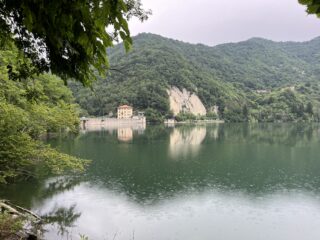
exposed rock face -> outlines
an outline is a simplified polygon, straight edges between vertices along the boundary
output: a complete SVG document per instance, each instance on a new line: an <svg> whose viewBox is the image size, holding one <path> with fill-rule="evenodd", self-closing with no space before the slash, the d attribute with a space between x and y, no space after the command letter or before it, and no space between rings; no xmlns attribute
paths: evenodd
<svg viewBox="0 0 320 240"><path fill-rule="evenodd" d="M209 111L210 112L212 112L218 115L219 111L219 106L215 105L211 107Z"/></svg>
<svg viewBox="0 0 320 240"><path fill-rule="evenodd" d="M167 89L168 92L170 104L170 109L173 113L175 115L179 114L181 112L186 112L201 116L206 115L207 112L205 107L199 98L196 94L190 92L183 88L182 91L176 87L175 86L168 90Z"/></svg>

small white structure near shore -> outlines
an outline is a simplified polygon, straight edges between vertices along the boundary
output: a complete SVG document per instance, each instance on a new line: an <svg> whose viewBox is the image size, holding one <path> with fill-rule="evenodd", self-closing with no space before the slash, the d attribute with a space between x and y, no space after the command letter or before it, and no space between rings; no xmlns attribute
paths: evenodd
<svg viewBox="0 0 320 240"><path fill-rule="evenodd" d="M137 118L124 119L110 118L101 118L96 117L98 118L82 118L80 119L81 123L81 129L86 130L95 130L108 129L127 128L131 128L135 130L144 129L146 128L146 119L145 117Z"/></svg>
<svg viewBox="0 0 320 240"><path fill-rule="evenodd" d="M169 127L174 127L176 123L176 120L174 119L166 119L164 122L165 125Z"/></svg>

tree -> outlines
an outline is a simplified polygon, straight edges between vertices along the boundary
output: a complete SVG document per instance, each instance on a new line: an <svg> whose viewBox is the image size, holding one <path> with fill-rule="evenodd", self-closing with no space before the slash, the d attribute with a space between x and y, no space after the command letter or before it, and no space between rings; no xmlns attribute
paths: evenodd
<svg viewBox="0 0 320 240"><path fill-rule="evenodd" d="M18 48L24 52L25 56L31 59L35 67L30 74L49 71L59 76L66 81L69 78L73 78L79 81L84 85L90 85L91 81L95 78L94 72L97 71L101 74L105 74L108 67L108 59L106 49L114 44L113 42L122 39L126 50L129 49L132 43L127 21L132 17L137 17L142 21L146 19L151 12L143 10L140 0L75 0L71 1L59 0L50 1L42 0L18 0L14 1L4 0L0 0L0 46L3 46L5 42L13 40Z"/></svg>
<svg viewBox="0 0 320 240"><path fill-rule="evenodd" d="M8 79L6 66L12 66L12 74L16 74L16 65L20 60L17 49L8 47L5 51L0 51L0 140L0 183L9 182L18 178L26 178L33 177L39 174L55 173L58 174L64 171L70 171L83 170L87 162L75 157L61 153L40 141L39 138L49 132L61 132L65 130L76 132L78 131L78 106L74 104L74 100L71 92L63 83L60 79L53 75L45 74L28 78L23 81L13 81Z"/></svg>
<svg viewBox="0 0 320 240"><path fill-rule="evenodd" d="M300 4L308 6L307 7L307 13L310 14L316 14L319 18L320 16L320 2L317 0L298 0Z"/></svg>
<svg viewBox="0 0 320 240"><path fill-rule="evenodd" d="M242 111L245 121L248 121L249 111L247 105L245 104L242 109Z"/></svg>
<svg viewBox="0 0 320 240"><path fill-rule="evenodd" d="M311 115L313 115L314 111L313 113L313 104L310 102L309 101L306 107L306 112Z"/></svg>

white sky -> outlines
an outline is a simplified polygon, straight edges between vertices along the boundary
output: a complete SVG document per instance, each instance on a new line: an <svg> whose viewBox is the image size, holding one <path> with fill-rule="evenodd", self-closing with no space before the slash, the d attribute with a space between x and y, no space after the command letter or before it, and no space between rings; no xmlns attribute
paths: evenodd
<svg viewBox="0 0 320 240"><path fill-rule="evenodd" d="M145 9L151 9L153 13L147 21L142 23L136 20L131 20L130 24L132 36L142 32L148 32L158 34L167 37L193 43L201 43L209 45L214 45L229 42L238 42L253 37L261 37L277 41L302 41L309 40L320 35L320 20L314 16L306 14L305 7L299 4L297 0L142 0Z"/></svg>

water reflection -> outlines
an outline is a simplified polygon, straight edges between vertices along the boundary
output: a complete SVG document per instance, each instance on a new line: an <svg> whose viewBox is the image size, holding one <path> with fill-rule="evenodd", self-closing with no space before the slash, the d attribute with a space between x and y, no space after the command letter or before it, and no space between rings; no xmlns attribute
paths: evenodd
<svg viewBox="0 0 320 240"><path fill-rule="evenodd" d="M131 120L123 121L117 121L117 119L110 119L106 120L96 119L90 119L87 124L83 127L81 129L81 133L85 135L86 134L92 132L106 132L111 135L113 135L116 131L118 140L122 142L130 142L133 138L134 134L139 134L137 135L143 134L146 128L146 123L144 122L135 121Z"/></svg>
<svg viewBox="0 0 320 240"><path fill-rule="evenodd" d="M130 128L118 128L117 131L118 140L120 141L127 142L132 140L133 138L133 130Z"/></svg>
<svg viewBox="0 0 320 240"><path fill-rule="evenodd" d="M84 178L82 178L74 176L66 176L62 177L57 177L51 178L44 182L43 186L41 189L41 198L46 199L50 198L53 196L66 191L70 191L74 189L74 187L78 185L83 181L84 181Z"/></svg>
<svg viewBox="0 0 320 240"><path fill-rule="evenodd" d="M133 230L137 239L212 239L212 235L224 239L280 239L290 240L307 239L317 239L320 233L317 226L320 222L320 138L319 125L280 124L245 125L241 124L223 124L203 126L184 126L169 128L158 126L149 127L142 132L135 130L118 130L87 132L75 138L51 140L51 144L66 152L93 160L87 172L81 176L73 177L52 178L36 183L23 183L14 187L0 189L0 194L27 207L31 206L34 210L46 216L49 221L54 223L47 234L50 239L65 239L72 237L76 240L79 233L86 234L92 239L112 239L115 234L117 239L132 239ZM119 143L119 136L130 144ZM57 237L60 233L67 237Z"/></svg>
<svg viewBox="0 0 320 240"><path fill-rule="evenodd" d="M48 212L42 215L41 216L44 222L50 225L51 225L50 228L57 229L56 231L57 235L64 236L66 236L70 234L70 230L71 228L76 226L75 223L81 215L81 213L80 212L76 212L76 204L74 204L69 207L58 207L58 205L56 205Z"/></svg>
<svg viewBox="0 0 320 240"><path fill-rule="evenodd" d="M202 126L196 126L198 127L190 128L181 127L179 128L174 128L170 135L170 138L169 153L172 158L177 160L182 157L187 157L194 156L198 153L200 148L200 144L202 143L206 136L206 127Z"/></svg>

